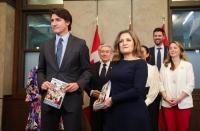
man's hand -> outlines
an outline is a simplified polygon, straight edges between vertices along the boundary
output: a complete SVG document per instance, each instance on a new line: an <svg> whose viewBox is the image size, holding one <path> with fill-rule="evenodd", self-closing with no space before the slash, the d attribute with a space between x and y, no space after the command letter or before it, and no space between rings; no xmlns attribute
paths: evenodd
<svg viewBox="0 0 200 131"><path fill-rule="evenodd" d="M65 88L65 92L73 92L77 90L78 90L79 86L77 83L69 83L69 85Z"/></svg>
<svg viewBox="0 0 200 131"><path fill-rule="evenodd" d="M47 81L43 82L43 84L41 86L42 91L43 90L47 90L53 87L54 86L51 82Z"/></svg>
<svg viewBox="0 0 200 131"><path fill-rule="evenodd" d="M97 100L99 98L100 92L101 91L95 90L92 91L92 96L96 98Z"/></svg>

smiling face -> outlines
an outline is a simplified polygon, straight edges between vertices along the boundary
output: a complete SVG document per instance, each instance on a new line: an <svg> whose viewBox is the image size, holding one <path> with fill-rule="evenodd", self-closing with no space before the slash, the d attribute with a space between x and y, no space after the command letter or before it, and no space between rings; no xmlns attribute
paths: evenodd
<svg viewBox="0 0 200 131"><path fill-rule="evenodd" d="M181 55L181 51L179 46L175 43L171 43L169 47L169 54L171 58L180 58Z"/></svg>
<svg viewBox="0 0 200 131"><path fill-rule="evenodd" d="M63 35L67 33L68 31L68 27L70 23L65 21L64 19L60 17L55 14L52 14L51 19L51 23L52 31L57 34L62 36Z"/></svg>
<svg viewBox="0 0 200 131"><path fill-rule="evenodd" d="M162 32L160 31L156 31L155 33L154 31L153 38L154 42L157 46L161 46L162 45L164 40L164 36Z"/></svg>
<svg viewBox="0 0 200 131"><path fill-rule="evenodd" d="M112 49L110 47L106 46L102 46L99 50L99 55L101 59L105 64L107 62L111 59L112 55Z"/></svg>
<svg viewBox="0 0 200 131"><path fill-rule="evenodd" d="M119 41L119 48L121 53L124 54L132 54L133 52L134 47L134 43L132 38L130 34L128 33L124 33L122 34L121 35Z"/></svg>

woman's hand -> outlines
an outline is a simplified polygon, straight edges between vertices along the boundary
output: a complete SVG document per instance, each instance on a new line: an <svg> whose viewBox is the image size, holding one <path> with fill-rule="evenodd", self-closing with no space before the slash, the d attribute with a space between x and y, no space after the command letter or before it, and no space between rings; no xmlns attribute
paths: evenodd
<svg viewBox="0 0 200 131"><path fill-rule="evenodd" d="M176 99L168 97L167 95L164 99L170 106L175 106L179 103L176 101Z"/></svg>
<svg viewBox="0 0 200 131"><path fill-rule="evenodd" d="M104 102L105 107L103 108L105 109L112 106L112 98L110 97L108 98L106 98Z"/></svg>

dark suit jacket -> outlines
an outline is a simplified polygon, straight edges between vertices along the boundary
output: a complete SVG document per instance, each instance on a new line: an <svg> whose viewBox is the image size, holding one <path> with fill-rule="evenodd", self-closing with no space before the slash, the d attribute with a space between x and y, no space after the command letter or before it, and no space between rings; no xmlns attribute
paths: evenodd
<svg viewBox="0 0 200 131"><path fill-rule="evenodd" d="M148 62L149 64L154 65L155 65L155 47L151 47L150 49L149 47L150 54L150 58ZM164 46L164 60L165 60L167 56L168 48L167 46Z"/></svg>
<svg viewBox="0 0 200 131"><path fill-rule="evenodd" d="M106 74L106 79L104 80L100 79L99 75L99 71L101 63L99 62L96 63L92 65L91 64L91 69L92 77L90 81L89 86L85 88L85 90L87 93L89 97L90 95L91 90L97 90L101 91L103 85L110 80L110 74L112 67L112 63L111 61L108 69L108 70ZM90 98L90 106L92 106L94 102L96 99L97 98L91 97Z"/></svg>
<svg viewBox="0 0 200 131"><path fill-rule="evenodd" d="M71 93L66 93L65 97L63 101L63 105L65 109L66 110L70 112L81 110L81 107L83 102L82 95L82 91L88 83L92 74L89 71L89 51L85 41L70 34L68 41L68 43L66 49L60 68L59 67L56 61L55 46L55 38L51 40L45 44L40 48L40 52L38 70L38 76L37 74L38 84L38 85L41 90L41 86L44 81L51 81L52 78L56 78L62 81L69 83L73 82L77 82L80 88L76 91ZM53 108L44 104L43 105L46 110ZM43 97L43 99L47 91L41 91Z"/></svg>

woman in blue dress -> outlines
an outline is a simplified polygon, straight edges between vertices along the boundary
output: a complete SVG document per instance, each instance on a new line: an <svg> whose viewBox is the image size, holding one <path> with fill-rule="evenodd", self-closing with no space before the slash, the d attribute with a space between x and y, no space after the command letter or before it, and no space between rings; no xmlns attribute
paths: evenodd
<svg viewBox="0 0 200 131"><path fill-rule="evenodd" d="M140 43L138 38L135 33L128 30L124 30L119 33L115 41L114 50L115 54L112 60L116 61L115 65L112 67L111 76L111 88L110 97L106 99L104 103L105 105L105 116L103 130L106 131L150 131L150 122L147 107L144 101L143 97L148 73L147 69L147 65L145 61L140 58L141 54Z"/></svg>

